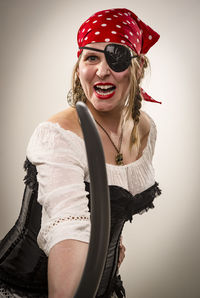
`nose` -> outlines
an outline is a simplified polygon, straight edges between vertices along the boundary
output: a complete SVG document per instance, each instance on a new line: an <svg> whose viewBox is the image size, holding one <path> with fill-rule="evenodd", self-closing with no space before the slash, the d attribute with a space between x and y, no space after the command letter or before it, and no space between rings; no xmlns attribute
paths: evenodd
<svg viewBox="0 0 200 298"><path fill-rule="evenodd" d="M100 78L102 79L110 75L110 69L106 61L106 59L103 59L98 63L97 68L96 75Z"/></svg>

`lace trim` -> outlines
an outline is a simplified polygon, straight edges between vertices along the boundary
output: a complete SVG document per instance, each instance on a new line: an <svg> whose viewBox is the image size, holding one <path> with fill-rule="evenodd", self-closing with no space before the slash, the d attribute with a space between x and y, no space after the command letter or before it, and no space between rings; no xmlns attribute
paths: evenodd
<svg viewBox="0 0 200 298"><path fill-rule="evenodd" d="M126 209L127 213L127 218L131 223L132 221L134 213L135 214L142 214L150 209L152 209L155 207L153 203L154 199L159 196L160 196L162 192L160 188L159 189L159 185L156 181L155 184L151 187L145 191L141 193L134 196L134 200L130 201L128 205L127 203Z"/></svg>
<svg viewBox="0 0 200 298"><path fill-rule="evenodd" d="M59 225L68 221L73 222L86 222L90 220L90 217L83 215L79 216L75 216L69 215L71 216L61 217L60 217L49 222L47 226L45 228L45 226L40 230L39 234L43 236L42 237L46 238L46 235L54 228Z"/></svg>
<svg viewBox="0 0 200 298"><path fill-rule="evenodd" d="M28 159L27 157L24 163L24 169L26 172L26 176L25 174L24 181L25 185L27 185L32 189L35 191L39 190L38 189L37 174L36 166L31 163Z"/></svg>
<svg viewBox="0 0 200 298"><path fill-rule="evenodd" d="M87 216L81 215L83 216L68 216L59 218L51 222L50 222L49 226L51 226L52 227L57 225L58 224L68 221L88 221L90 218Z"/></svg>
<svg viewBox="0 0 200 298"><path fill-rule="evenodd" d="M22 297L26 298L25 297L24 295L23 297L13 293L8 290L1 288L0 289L0 297L3 298L24 298Z"/></svg>
<svg viewBox="0 0 200 298"><path fill-rule="evenodd" d="M1 289L0 287L0 297L9 297L7 298L11 297L9 298L13 297L17 297L15 296L11 293L8 291L4 289Z"/></svg>
<svg viewBox="0 0 200 298"><path fill-rule="evenodd" d="M18 291L15 292L15 290L7 288L0 288L0 298L47 298L47 295L39 294L27 294L20 292L18 294Z"/></svg>

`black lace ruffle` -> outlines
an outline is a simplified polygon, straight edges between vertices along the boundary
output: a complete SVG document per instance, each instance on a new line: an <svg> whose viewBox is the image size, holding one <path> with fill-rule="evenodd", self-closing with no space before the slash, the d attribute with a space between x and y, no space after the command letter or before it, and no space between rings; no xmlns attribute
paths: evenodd
<svg viewBox="0 0 200 298"><path fill-rule="evenodd" d="M32 189L35 191L37 191L38 187L37 177L37 173L36 166L33 165L28 159L27 157L24 163L24 169L26 172L26 176L25 174L24 181L25 185L27 185Z"/></svg>
<svg viewBox="0 0 200 298"><path fill-rule="evenodd" d="M21 289L15 286L14 288L11 286L9 286L9 283L4 283L4 282L0 280L0 288L1 288L9 292L10 296L6 296L8 297L12 297L11 295L17 294L21 298L48 298L48 295L47 294L37 293L28 293L28 290L26 294L24 290L25 289ZM0 296L1 298L1 294Z"/></svg>
<svg viewBox="0 0 200 298"><path fill-rule="evenodd" d="M111 203L111 215L112 222L120 221L124 221L123 220L132 222L133 215L137 214L141 214L146 211L150 209L154 208L153 200L162 193L159 187L157 182L155 182L155 184L151 186L151 187L140 193L134 196L127 190L119 186L111 185L109 187ZM86 191L90 191L90 186L88 182L85 182L86 186ZM89 209L90 207L90 197L88 194L89 204Z"/></svg>
<svg viewBox="0 0 200 298"><path fill-rule="evenodd" d="M154 206L153 202L156 197L160 195L161 195L161 190L158 186L158 185L157 181L153 186L141 193L134 196L131 201L127 204L126 209L127 216L129 221L132 222L132 218L134 214L141 214L146 211L146 212L150 209L154 208Z"/></svg>

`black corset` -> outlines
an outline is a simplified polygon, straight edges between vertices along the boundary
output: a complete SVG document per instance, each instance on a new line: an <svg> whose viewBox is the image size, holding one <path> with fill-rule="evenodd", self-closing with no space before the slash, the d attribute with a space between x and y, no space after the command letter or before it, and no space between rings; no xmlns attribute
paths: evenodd
<svg viewBox="0 0 200 298"><path fill-rule="evenodd" d="M48 293L47 282L47 257L42 250L38 247L37 240L37 236L39 232L41 224L41 206L37 201L38 188L36 167L26 160L24 166L27 173L24 179L26 186L24 192L20 214L14 226L7 234L0 243L0 286L14 292L23 297L47 297ZM120 298L120 294L124 291L120 278L117 274L117 269L119 250L119 243L120 237L124 224L127 220L131 221L133 215L144 211L154 207L153 202L154 198L161 193L156 182L154 185L143 192L134 196L129 192L121 187L115 186L109 186L111 203L111 224L110 241L105 266L97 294L97 297L110 297L113 291L118 292ZM86 192L90 190L89 182L85 182ZM90 210L90 197L88 194L88 205Z"/></svg>

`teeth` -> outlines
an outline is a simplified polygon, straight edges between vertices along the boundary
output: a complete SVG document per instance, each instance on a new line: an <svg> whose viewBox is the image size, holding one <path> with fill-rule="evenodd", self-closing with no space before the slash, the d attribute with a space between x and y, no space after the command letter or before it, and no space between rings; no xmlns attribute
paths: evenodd
<svg viewBox="0 0 200 298"><path fill-rule="evenodd" d="M115 87L112 85L96 85L95 87L97 88L106 90L107 89Z"/></svg>
<svg viewBox="0 0 200 298"><path fill-rule="evenodd" d="M108 95L114 92L113 91L113 90L107 92L99 90L96 90L97 93L101 95Z"/></svg>

